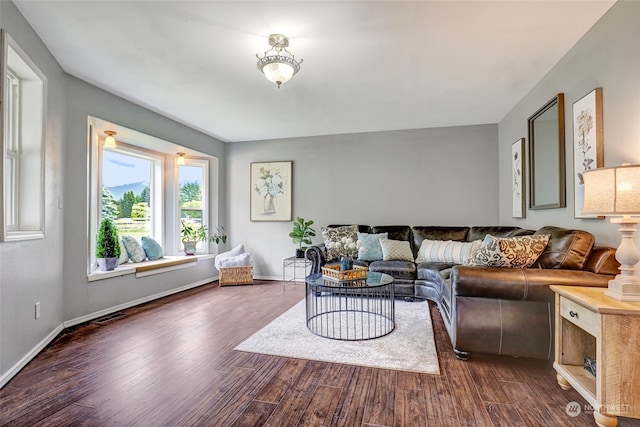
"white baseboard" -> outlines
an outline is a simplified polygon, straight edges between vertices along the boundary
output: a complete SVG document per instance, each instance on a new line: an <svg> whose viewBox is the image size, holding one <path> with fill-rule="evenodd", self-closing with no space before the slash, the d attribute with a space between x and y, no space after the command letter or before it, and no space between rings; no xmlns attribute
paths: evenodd
<svg viewBox="0 0 640 427"><path fill-rule="evenodd" d="M63 322L63 327L68 328L83 323L87 322L106 315L122 310L171 295L177 293L184 291L218 280L217 276L212 278L206 279L156 294L148 296L105 309L73 319Z"/></svg>
<svg viewBox="0 0 640 427"><path fill-rule="evenodd" d="M0 389L8 382L41 351L61 333L64 329L63 324L60 324L32 349L26 354L12 367L4 374L0 378Z"/></svg>
<svg viewBox="0 0 640 427"><path fill-rule="evenodd" d="M4 374L0 378L0 389L8 382L49 344L65 329L82 323L87 322L112 313L161 298L197 287L219 279L216 275L213 277L173 289L125 303L66 321L59 325L52 331L39 343L24 356Z"/></svg>

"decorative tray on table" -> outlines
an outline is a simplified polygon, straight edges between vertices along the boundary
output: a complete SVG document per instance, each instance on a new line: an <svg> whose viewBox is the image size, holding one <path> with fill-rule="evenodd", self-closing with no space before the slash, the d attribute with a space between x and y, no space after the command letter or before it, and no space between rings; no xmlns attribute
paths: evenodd
<svg viewBox="0 0 640 427"><path fill-rule="evenodd" d="M339 281L354 280L366 279L367 275L368 269L367 267L354 265L352 270L342 270L340 265L330 266L322 266L322 273L323 277Z"/></svg>

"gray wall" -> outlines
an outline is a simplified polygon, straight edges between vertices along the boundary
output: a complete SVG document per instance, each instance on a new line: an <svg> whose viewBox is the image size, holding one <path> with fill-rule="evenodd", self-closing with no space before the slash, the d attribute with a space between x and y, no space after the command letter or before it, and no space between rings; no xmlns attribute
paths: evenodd
<svg viewBox="0 0 640 427"><path fill-rule="evenodd" d="M5 381L62 327L63 322L80 318L162 294L210 279L215 275L212 260L201 262L195 267L137 279L129 276L88 283L86 268L88 249L87 211L88 201L87 161L88 157L87 118L91 115L220 158L219 196L223 202L225 198L225 144L65 74L11 1L0 1L0 26L8 32L48 77L48 98L45 167L45 233L46 239L23 242L0 243L0 380ZM222 202L218 208L217 217L224 223L226 211ZM35 320L34 304L41 301L41 317ZM58 196L62 201L62 208L58 208Z"/></svg>
<svg viewBox="0 0 640 427"><path fill-rule="evenodd" d="M474 225L498 223L498 166L497 125L454 127L312 137L238 143L231 144L227 152L229 225L231 245L243 243L254 256L256 276L268 278L279 278L282 274L282 258L294 255L295 247L288 237L292 222L251 222L249 218L249 170L251 162L293 160L293 217L299 216L315 221L318 234L314 241L320 242L320 227L334 223L429 225Z"/></svg>
<svg viewBox="0 0 640 427"><path fill-rule="evenodd" d="M66 321L151 295L162 293L168 290L211 278L214 274L213 261L199 262L197 267L135 280L131 275L115 279L104 280L87 283L86 262L88 250L87 215L88 202L86 196L88 190L87 169L88 146L87 139L87 116L90 115L161 139L179 144L220 158L219 198L223 201L225 197L224 166L225 144L136 105L78 79L68 76L67 89L68 106L67 119L67 136L64 152L68 165L64 171L65 193L67 197L65 216L65 228L67 236L64 264L64 314ZM220 203L218 215L221 221L225 220L224 203Z"/></svg>
<svg viewBox="0 0 640 427"><path fill-rule="evenodd" d="M45 152L45 239L0 243L0 377L38 343L50 334L63 320L63 284L62 257L64 245L63 220L63 210L57 209L57 197L62 194L62 171L64 167L62 152L62 142L65 138L65 93L66 77L56 62L11 2L0 1L0 27L8 32L45 74L48 80L48 95ZM34 309L36 302L41 302L41 317L35 320Z"/></svg>
<svg viewBox="0 0 640 427"><path fill-rule="evenodd" d="M500 156L500 222L534 229L549 224L588 230L595 234L599 243L618 246L620 239L617 227L606 220L574 219L572 105L596 87L603 87L604 166L615 166L627 161L635 165L640 162L640 2L618 1L601 19L535 87L506 116L499 124ZM565 122L567 207L563 209L537 210L527 210L527 219L512 219L511 214L511 175L510 166L511 144L518 139L527 136L527 118L559 92L565 93ZM636 241L639 247L640 236L636 235Z"/></svg>

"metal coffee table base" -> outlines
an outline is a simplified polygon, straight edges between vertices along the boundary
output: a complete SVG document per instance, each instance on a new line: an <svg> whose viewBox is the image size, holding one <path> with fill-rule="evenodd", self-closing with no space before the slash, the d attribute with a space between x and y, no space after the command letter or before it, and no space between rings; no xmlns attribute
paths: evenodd
<svg viewBox="0 0 640 427"><path fill-rule="evenodd" d="M382 337L392 332L395 327L395 320L393 286L367 287L343 287L310 285L306 284L307 326L310 331L317 335L327 338L339 340L364 340Z"/></svg>

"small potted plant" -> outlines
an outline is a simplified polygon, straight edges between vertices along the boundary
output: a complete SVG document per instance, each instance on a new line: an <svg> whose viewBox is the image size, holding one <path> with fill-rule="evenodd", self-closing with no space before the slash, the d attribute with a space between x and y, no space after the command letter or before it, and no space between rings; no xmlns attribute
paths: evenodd
<svg viewBox="0 0 640 427"><path fill-rule="evenodd" d="M96 255L98 266L101 271L110 271L115 269L118 264L118 259L121 253L120 244L117 229L112 220L108 218L104 218L101 222L96 245Z"/></svg>
<svg viewBox="0 0 640 427"><path fill-rule="evenodd" d="M311 238L316 235L314 230L311 226L315 221L306 221L301 217L297 217L296 221L293 222L293 230L289 234L290 239L291 237L293 243L299 245L298 249L296 249L296 258L303 258L306 247L302 244L309 245L312 243Z"/></svg>
<svg viewBox="0 0 640 427"><path fill-rule="evenodd" d="M211 236L211 240L215 242L216 244L220 244L220 242L225 243L226 243L227 239L227 235L225 230L224 227L220 226L221 227L216 227L216 229L215 233Z"/></svg>
<svg viewBox="0 0 640 427"><path fill-rule="evenodd" d="M181 240L184 247L184 251L186 255L194 255L196 252L196 247L199 241L206 241L210 240L208 229L205 225L197 226L194 223L182 220L181 236Z"/></svg>

